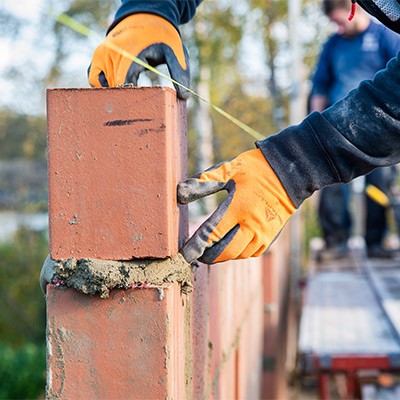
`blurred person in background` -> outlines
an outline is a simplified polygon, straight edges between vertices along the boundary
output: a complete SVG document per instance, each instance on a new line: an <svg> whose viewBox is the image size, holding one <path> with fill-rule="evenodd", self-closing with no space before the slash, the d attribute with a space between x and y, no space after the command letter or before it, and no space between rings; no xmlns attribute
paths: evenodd
<svg viewBox="0 0 400 400"><path fill-rule="evenodd" d="M400 36L391 31L381 24L375 22L362 10L357 11L357 18L349 22L349 0L323 0L322 4L323 12L336 26L336 32L329 37L323 46L312 80L312 89L310 99L310 111L317 111L321 112L343 98L363 80L372 79L377 71L384 69L388 61L395 56L400 49ZM322 255L326 257L339 258L347 254L347 241L351 234L352 222L349 206L351 188L350 184L339 183L323 188L320 192L318 214L326 247ZM391 257L394 253L383 247L383 240L387 231L386 209L366 196L365 239L368 257ZM387 194L394 180L395 167L385 167L376 169L366 176L366 184L372 184Z"/></svg>

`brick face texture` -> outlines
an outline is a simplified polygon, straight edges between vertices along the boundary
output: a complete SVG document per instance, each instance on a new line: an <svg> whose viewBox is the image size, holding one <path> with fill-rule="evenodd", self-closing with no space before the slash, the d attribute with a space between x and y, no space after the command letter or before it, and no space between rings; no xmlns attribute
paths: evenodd
<svg viewBox="0 0 400 400"><path fill-rule="evenodd" d="M174 91L164 88L71 89L49 89L47 106L48 120L49 197L50 249L52 258L84 257L106 259L131 259L137 257L156 257L161 258L175 255L186 236L187 223L186 208L176 205L176 184L186 177L186 117L185 102L177 100Z"/></svg>
<svg viewBox="0 0 400 400"><path fill-rule="evenodd" d="M184 398L184 332L182 322L185 309L178 284L170 284L164 291L164 300L160 300L158 291L154 289L115 290L110 297L106 299L85 295L71 289L59 289L50 284L47 291L48 363L47 399L160 399L171 398L180 399Z"/></svg>

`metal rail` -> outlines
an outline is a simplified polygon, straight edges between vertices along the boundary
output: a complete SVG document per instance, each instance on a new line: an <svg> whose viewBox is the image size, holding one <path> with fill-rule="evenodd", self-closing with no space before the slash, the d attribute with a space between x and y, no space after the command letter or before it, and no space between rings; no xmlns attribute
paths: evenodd
<svg viewBox="0 0 400 400"><path fill-rule="evenodd" d="M377 282L376 274L373 270L372 263L366 255L365 251L356 251L355 254L355 259L356 263L360 263L359 266L361 270L365 275L372 291L387 323L391 330L391 332L399 345L400 347L400 333L397 327L393 322L384 305L385 298L380 289L380 286ZM400 259L398 267L400 276ZM396 268L394 266L391 268ZM400 293L399 296L400 299ZM400 314L400 308L399 311Z"/></svg>

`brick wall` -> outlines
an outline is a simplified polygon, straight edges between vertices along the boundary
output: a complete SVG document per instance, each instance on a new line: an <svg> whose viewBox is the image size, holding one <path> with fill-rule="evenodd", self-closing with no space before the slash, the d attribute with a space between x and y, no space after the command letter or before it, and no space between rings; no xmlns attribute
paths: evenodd
<svg viewBox="0 0 400 400"><path fill-rule="evenodd" d="M86 295L65 286L48 285L47 294L47 397L67 399L83 398L110 399L259 399L284 393L284 337L288 267L288 238L284 232L268 254L258 258L208 266L203 264L193 272L193 289L191 293L182 292L178 281L169 281L157 286L147 281L139 282L141 288L113 289L105 300L93 295ZM176 100L174 91L162 88L54 90L48 96L50 251L53 259L74 257L109 260L126 260L137 257L175 257L181 244L187 237L187 209L176 204L175 185L186 176L186 131L184 103ZM112 274L112 268L102 265L102 273ZM98 279L92 272L91 279Z"/></svg>
<svg viewBox="0 0 400 400"><path fill-rule="evenodd" d="M290 223L283 231L278 239L274 243L271 249L264 257L263 280L264 323L263 332L263 362L262 399L284 399L288 398L287 387L287 373L286 358L288 346L294 344L288 342L294 339L287 335L289 329L293 329L292 323L289 318L290 312L289 294L290 274Z"/></svg>
<svg viewBox="0 0 400 400"><path fill-rule="evenodd" d="M286 350L287 346L288 312L289 261L290 249L290 227L287 227L268 252L261 257L218 264L211 266L203 265L195 271L192 316L193 352L193 399L282 399L287 398Z"/></svg>
<svg viewBox="0 0 400 400"><path fill-rule="evenodd" d="M238 398L260 399L261 379L263 314L262 309L263 298L262 287L262 258L239 261L222 263L211 266L203 265L196 271L193 298L192 330L193 336L193 398L197 399L214 398L233 399Z"/></svg>

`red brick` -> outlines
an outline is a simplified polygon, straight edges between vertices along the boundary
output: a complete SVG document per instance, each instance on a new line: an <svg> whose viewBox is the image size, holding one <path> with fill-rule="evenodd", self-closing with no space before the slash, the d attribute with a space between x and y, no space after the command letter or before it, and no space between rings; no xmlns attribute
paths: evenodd
<svg viewBox="0 0 400 400"><path fill-rule="evenodd" d="M271 249L265 264L264 275L264 300L265 304L270 305L269 311L265 312L264 341L264 357L268 360L269 370L265 370L263 374L263 386L262 399L281 398L287 398L286 368L286 352L287 346L285 325L286 327L288 292L290 273L289 263L290 251L290 229L286 228L274 244Z"/></svg>
<svg viewBox="0 0 400 400"><path fill-rule="evenodd" d="M208 375L209 365L209 314L210 306L209 283L209 267L203 264L199 268L195 270L194 277L194 289L192 299L192 324L191 328L192 334L193 358L193 371L192 400L202 400L207 398L207 389L211 383Z"/></svg>
<svg viewBox="0 0 400 400"><path fill-rule="evenodd" d="M259 325L255 321L256 319L261 320L262 318L261 300L262 296L260 291L260 296L255 298L248 312L248 316L241 327L238 352L238 360L239 358L237 377L237 398L242 399L260 399L261 386L262 350L262 331Z"/></svg>
<svg viewBox="0 0 400 400"><path fill-rule="evenodd" d="M233 318L233 298L229 298L230 290L233 283L231 279L232 271L232 267L236 264L233 262L225 262L214 267L218 268L219 286L219 316L221 344L221 349L222 353L226 353L229 349L235 334L235 326Z"/></svg>
<svg viewBox="0 0 400 400"><path fill-rule="evenodd" d="M105 259L131 259L137 257L163 257L175 255L187 236L187 208L178 206L176 200L176 184L186 177L186 110L185 102L177 100L175 92L167 88L152 87L148 88L70 89L50 89L47 94L48 129L50 250L52 258L87 257Z"/></svg>
<svg viewBox="0 0 400 400"><path fill-rule="evenodd" d="M224 363L221 367L219 378L219 382L218 386L219 392L218 396L215 398L226 399L237 399L236 390L236 351L233 347L230 352L225 356L227 357L224 361Z"/></svg>
<svg viewBox="0 0 400 400"><path fill-rule="evenodd" d="M210 324L209 338L210 346L210 378L212 382L216 379L222 360L222 347L225 342L221 334L221 318L220 314L221 306L220 289L221 281L219 265L215 264L215 265L210 266L209 284L210 302L210 314L209 318Z"/></svg>
<svg viewBox="0 0 400 400"><path fill-rule="evenodd" d="M157 289L137 289L113 291L108 300L82 294L72 289L62 290L49 285L47 291L48 345L48 373L47 398L78 399L163 399L168 398L185 399L185 375L184 371L185 341L183 320L185 308L178 284L170 284L164 291L164 299L160 301Z"/></svg>

